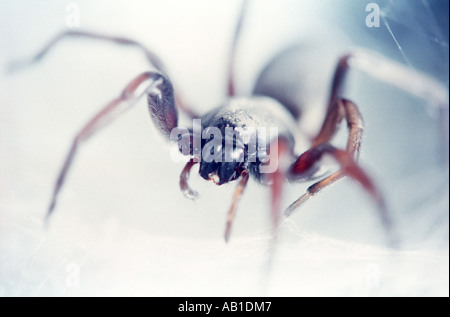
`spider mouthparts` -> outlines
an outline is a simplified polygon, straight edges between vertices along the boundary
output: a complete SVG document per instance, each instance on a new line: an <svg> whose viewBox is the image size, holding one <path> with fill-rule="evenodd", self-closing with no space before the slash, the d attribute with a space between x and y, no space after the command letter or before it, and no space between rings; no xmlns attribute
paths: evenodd
<svg viewBox="0 0 450 317"><path fill-rule="evenodd" d="M218 175L216 174L218 173L210 173L208 176L210 181L212 181L217 185L221 184L220 183L220 179Z"/></svg>

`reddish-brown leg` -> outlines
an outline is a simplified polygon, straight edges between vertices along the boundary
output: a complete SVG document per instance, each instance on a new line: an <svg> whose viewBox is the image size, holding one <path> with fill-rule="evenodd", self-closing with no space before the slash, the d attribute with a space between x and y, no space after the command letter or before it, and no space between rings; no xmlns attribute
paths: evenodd
<svg viewBox="0 0 450 317"><path fill-rule="evenodd" d="M374 200L378 206L383 224L390 235L392 225L382 196L372 180L362 168L358 166L356 162L359 157L363 126L363 122L360 114L355 104L345 99L338 99L329 110L323 125L317 137L313 140L313 144L312 148L304 153L294 162L289 172L290 179L300 179L312 176L316 166L324 154L329 154L338 162L341 167L339 171L317 182L308 188L307 192L290 205L285 212L288 217L296 209L310 198L326 187L334 183L345 176L348 176L361 184ZM346 118L349 131L349 135L346 150L338 149L328 143L336 131L343 118Z"/></svg>
<svg viewBox="0 0 450 317"><path fill-rule="evenodd" d="M334 75L328 107L330 110L336 101L342 94L342 90L345 79L349 70L358 70L367 74L376 79L392 85L413 95L426 101L429 106L435 107L438 111L441 119L440 123L441 127L440 133L437 137L441 139L442 147L441 157L447 162L449 153L448 113L449 99L448 87L444 84L429 76L414 69L388 59L380 54L367 50L359 49L342 56L339 60Z"/></svg>
<svg viewBox="0 0 450 317"><path fill-rule="evenodd" d="M69 30L58 35L46 44L42 50L31 58L27 60L12 63L11 70L25 67L38 62L57 44L64 39L69 38L85 38L113 43L119 45L130 46L139 49L145 56L150 64L158 70L168 75L167 69L161 59L153 52L145 47L142 43L128 38L99 34L92 32ZM192 118L199 118L200 116L187 106L180 95L178 86L174 95L177 107L177 108Z"/></svg>
<svg viewBox="0 0 450 317"><path fill-rule="evenodd" d="M274 172L267 175L267 178L270 184L271 190L271 216L274 233L274 240L275 240L277 230L280 222L282 197L282 188L285 181L286 168L285 164L290 153L288 143L285 139L278 139L271 142L270 149L277 149L276 153L271 151L270 156L270 160L276 160L277 168ZM243 171L241 175L241 179L238 184L233 196L233 201L228 213L225 234L225 241L228 242L230 235L232 223L235 216L237 203L240 197L241 197L249 179L249 175L247 171ZM278 142L275 147L274 142Z"/></svg>
<svg viewBox="0 0 450 317"><path fill-rule="evenodd" d="M321 129L315 139L314 139L311 147L314 147L320 144L329 142L336 132L341 122L345 117L349 133L347 145L347 150L353 157L357 161L359 157L359 152L361 143L363 128L363 121L360 113L356 105L351 101L344 99L338 99L333 106L328 112Z"/></svg>
<svg viewBox="0 0 450 317"><path fill-rule="evenodd" d="M311 150L321 144L328 143L334 135L339 127L341 122L345 118L348 126L349 134L347 144L347 151L356 163L359 158L359 154L363 128L363 120L355 104L350 101L340 98L328 112L321 129L313 141ZM318 161L316 160L308 161L300 158L292 165L290 175L289 173L288 177L295 180L298 179L303 179L307 180L315 171L314 167ZM330 185L344 176L342 172L338 170L338 172L330 176ZM289 209L289 215L296 208L299 206L301 199L293 203ZM316 149L313 153L317 153ZM300 165L302 164L307 164L304 166Z"/></svg>
<svg viewBox="0 0 450 317"><path fill-rule="evenodd" d="M334 135L343 119L346 118L349 134L347 145L347 152L352 162L358 161L363 128L363 123L362 118L355 104L350 101L343 99L339 99L333 105L328 112L321 129L316 137L313 141L311 149L300 156L292 166L288 176L291 179L308 179L315 172L315 168L325 151L332 155L337 152L332 151L328 143ZM312 195L306 193L289 206L284 214L289 215ZM330 185L346 175L341 170L323 180L322 185ZM325 146L319 147L322 144L328 144Z"/></svg>
<svg viewBox="0 0 450 317"><path fill-rule="evenodd" d="M228 212L225 233L225 241L228 242L230 236L232 223L234 219L235 216L237 203L242 195L247 184L249 177L249 175L247 171L243 171L241 175L241 178L234 192L232 204Z"/></svg>
<svg viewBox="0 0 450 317"><path fill-rule="evenodd" d="M286 179L287 169L287 160L291 154L289 148L288 142L284 138L279 138L276 140L271 142L270 148L273 149L273 143L277 142L278 151L275 153L277 161L277 168L275 172L268 175L270 181L271 195L271 215L273 227L275 232L278 228L280 222L282 201L282 193L283 185ZM273 157L271 152L271 159Z"/></svg>
<svg viewBox="0 0 450 317"><path fill-rule="evenodd" d="M185 166L180 176L180 188L185 197L190 199L194 199L198 198L198 193L190 188L187 182L188 178L189 178L190 172L193 166L199 162L193 161L195 160L190 160Z"/></svg>
<svg viewBox="0 0 450 317"><path fill-rule="evenodd" d="M46 218L48 220L54 210L58 196L63 185L67 174L74 158L80 145L87 140L94 134L120 116L124 112L132 107L144 94L148 94L155 89L159 88L162 84L160 81L164 76L158 72L147 72L138 76L129 83L118 97L114 99L109 103L83 127L74 139L57 179L51 199ZM168 124L176 124L176 112L167 110L171 108L174 109L173 98L171 103L159 108L155 108L153 112L164 111L170 113L173 117L167 117L166 125L162 131L164 133L172 128ZM169 82L167 85L171 87Z"/></svg>
<svg viewBox="0 0 450 317"><path fill-rule="evenodd" d="M335 182L344 176L348 176L361 184L366 191L370 194L377 204L381 212L381 217L383 222L386 227L390 227L391 225L382 196L371 179L362 168L357 165L351 155L345 150L338 149L327 143L323 143L303 153L291 167L290 173L300 175L303 173L308 173L308 170L318 162L324 154L330 154L338 162L341 168L340 171L333 174L314 184L308 188L306 193L297 200L286 210L286 214L289 215L299 206L304 202L327 186Z"/></svg>
<svg viewBox="0 0 450 317"><path fill-rule="evenodd" d="M267 175L270 181L271 199L271 209L272 231L273 231L268 250L269 254L266 270L268 275L270 273L275 255L278 238L278 232L282 211L282 203L283 185L286 179L288 164L288 159L291 155L289 144L284 138L279 138L276 140L272 141L270 147L271 151L270 156L271 161L274 157L277 161L277 168L275 172ZM278 142L277 147L277 153L272 153L274 142Z"/></svg>
<svg viewBox="0 0 450 317"><path fill-rule="evenodd" d="M332 86L329 107L338 98L342 95L342 87L345 82L345 78L349 70L359 70L373 77L374 78L392 85L411 94L412 95L423 99L439 109L443 109L448 108L449 100L448 89L444 84L429 76L416 70L389 59L375 52L359 49L342 56L339 61L335 71Z"/></svg>

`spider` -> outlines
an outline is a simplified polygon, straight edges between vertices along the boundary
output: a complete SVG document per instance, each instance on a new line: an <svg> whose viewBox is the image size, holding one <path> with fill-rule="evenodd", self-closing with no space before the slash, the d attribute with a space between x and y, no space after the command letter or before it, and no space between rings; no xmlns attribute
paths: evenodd
<svg viewBox="0 0 450 317"><path fill-rule="evenodd" d="M180 189L187 198L194 199L198 194L188 186L188 179L192 168L198 164L200 177L220 185L236 181L236 186L226 221L225 240L229 240L233 221L236 213L238 201L243 194L251 174L255 180L269 186L271 193L271 213L273 228L277 228L283 215L281 203L283 185L286 180L297 182L314 182L305 192L284 211L284 215L289 216L299 207L326 187L347 176L357 182L373 199L378 208L380 217L388 236L392 237L392 223L383 196L366 171L358 165L363 129L363 120L357 105L343 96L342 92L348 70L356 69L429 101L444 109L447 103L446 89L433 79L369 51L356 50L342 56L338 59L331 85L326 114L319 132L312 139L309 149L301 153L296 153L297 134L301 127L297 124L302 112L301 102L296 95L295 85L291 84L292 78L284 77L283 67L299 54L300 47L292 47L275 56L261 72L250 96L237 96L234 81L236 53L248 2L244 0L232 41L231 54L228 63L227 100L220 106L200 116L190 109L171 82L162 59L139 42L131 39L82 31L66 31L55 37L35 56L28 63L38 62L58 43L66 37L89 38L137 48L142 51L153 68L132 79L119 95L98 112L79 132L74 139L55 184L47 214L47 220L51 216L71 165L81 145L128 109L135 105L142 96L146 95L151 119L164 138L178 141L179 151L189 159L180 175ZM331 156L340 166L338 171L317 181L316 173L325 154ZM331 140L344 120L348 128L347 146L342 149L332 145ZM195 120L200 120L199 129L178 127L178 110ZM245 133L253 128L260 129L273 127L279 131L275 137L263 138L259 135ZM211 144L212 129L226 136L229 128L235 135L230 138Z"/></svg>

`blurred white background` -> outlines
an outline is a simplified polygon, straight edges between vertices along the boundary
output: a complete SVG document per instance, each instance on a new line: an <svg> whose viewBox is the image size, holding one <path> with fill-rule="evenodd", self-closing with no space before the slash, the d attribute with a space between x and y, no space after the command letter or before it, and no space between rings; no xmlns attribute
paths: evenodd
<svg viewBox="0 0 450 317"><path fill-rule="evenodd" d="M140 41L156 52L165 61L175 85L196 111L202 113L220 104L225 96L227 59L240 1L123 1L32 2L0 0L0 61L1 65L0 108L1 131L0 140L1 177L0 224L0 296L79 295L221 296L312 296L316 295L361 296L448 296L449 267L448 254L448 163L442 160L439 118L432 105L356 72L349 80L348 94L360 107L366 124L361 162L384 192L402 242L401 250L386 248L384 231L371 200L353 181L343 180L312 199L282 225L280 240L270 275L266 271L270 233L269 190L251 180L239 205L230 243L223 242L225 221L235 184L218 187L201 179L194 171L190 183L201 194L197 202L187 201L178 189L178 180L183 164L170 161L167 147L154 132L144 100L120 119L81 148L62 193L55 214L46 231L43 221L55 179L72 138L85 122L108 101L117 95L128 81L149 68L143 57L135 50L89 40L64 40L40 63L13 73L7 73L7 63L29 57L59 32L67 29L67 19L74 5L79 8L80 28L107 34L125 36ZM367 1L256 1L250 4L237 57L237 81L239 94L248 94L259 71L273 55L287 45L309 38L323 39L327 52L348 45L332 41L346 36L353 45L368 48L431 75L448 87L448 41L448 1L431 1L427 8L419 1L378 1L395 40L383 22L378 29L365 27ZM287 184L284 199L285 207L303 193L309 184ZM320 68L326 63L318 61L317 73L333 71ZM346 137L344 126L336 142Z"/></svg>

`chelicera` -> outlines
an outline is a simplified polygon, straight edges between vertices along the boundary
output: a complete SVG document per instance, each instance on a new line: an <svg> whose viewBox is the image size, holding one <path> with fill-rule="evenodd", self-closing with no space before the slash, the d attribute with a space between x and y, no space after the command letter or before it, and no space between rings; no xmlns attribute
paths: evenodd
<svg viewBox="0 0 450 317"><path fill-rule="evenodd" d="M64 32L51 41L30 62L38 62L58 41L68 37L89 38L138 48L143 52L154 69L138 75L125 87L120 95L109 103L81 129L74 139L56 182L47 215L47 219L55 210L56 202L77 151L82 144L146 95L152 122L166 139L178 140L180 151L187 156L188 160L180 175L180 187L185 196L192 199L198 194L188 186L188 178L193 167L199 164L199 173L202 178L220 185L231 182L237 182L226 222L225 241L229 239L238 201L243 194L250 177L269 186L271 193L271 214L274 229L278 227L282 213L282 190L285 180L314 182L305 192L285 210L284 214L289 215L307 200L331 184L346 176L358 182L377 204L382 223L390 235L392 225L383 197L369 176L357 163L361 145L363 126L362 117L355 103L343 97L341 93L347 72L353 68L360 70L418 96L426 98L439 105L445 105L447 96L438 83L422 74L406 68L399 64L367 51L355 51L339 57L332 81L326 115L320 130L312 140L309 149L301 153L295 153L296 137L299 127L297 123L302 111L301 104L293 90L286 83L293 78L284 78L280 65L296 55L298 48L291 48L277 55L263 70L258 77L251 96L237 96L235 90L235 56L246 11L244 2L233 38L231 54L228 64L228 99L220 106L201 116L192 111L182 100L173 86L162 60L153 52L137 41L124 38L79 31ZM251 140L237 136L220 142L218 147L225 148L228 142L231 152L224 151L217 156L222 160L207 160L202 152L208 145L208 137L211 127L225 136L227 127L237 131L246 131L251 128L268 130L274 127L279 131L275 137L262 139L258 138L255 144L259 148L265 149L266 156L254 156L251 147ZM338 171L317 181L315 174L324 155L330 155L341 166ZM348 132L347 146L342 149L333 146L330 142L342 121L347 122ZM181 129L178 125L178 110L191 118L201 120L200 135L196 135L193 128ZM262 170L273 162L277 163L275 169L264 172ZM206 153L217 154L217 146L213 152Z"/></svg>

